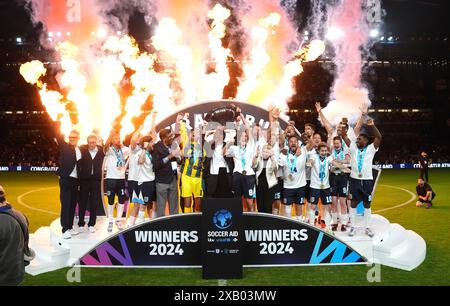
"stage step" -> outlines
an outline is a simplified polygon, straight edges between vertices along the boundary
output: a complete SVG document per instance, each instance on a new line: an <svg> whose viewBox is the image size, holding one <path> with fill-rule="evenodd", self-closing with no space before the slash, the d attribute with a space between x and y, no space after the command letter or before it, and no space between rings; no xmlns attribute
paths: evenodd
<svg viewBox="0 0 450 306"><path fill-rule="evenodd" d="M392 251L388 252L384 252L374 248L374 254L375 262L388 266L404 270L410 271L414 269L420 265L424 260L426 256L426 244L423 238L413 231L409 230L405 230L402 234L404 240L398 245L394 247Z"/></svg>
<svg viewBox="0 0 450 306"><path fill-rule="evenodd" d="M36 254L36 258L26 268L26 272L32 275L36 275L38 274L56 270L66 266L68 261L69 257L70 250L56 245L51 241L51 234L50 227L40 227L34 234L30 234L29 246L34 250Z"/></svg>
<svg viewBox="0 0 450 306"><path fill-rule="evenodd" d="M375 237L374 241L374 251L375 251L387 257L398 249L400 249L404 246L402 245L407 242L408 235L407 234L405 228L398 224L390 224L388 228Z"/></svg>
<svg viewBox="0 0 450 306"><path fill-rule="evenodd" d="M25 272L33 276L49 272L60 269L61 268L65 266L59 266L54 263L55 262L46 261L40 257L36 257L35 259L31 261L30 266L29 264L26 268L25 266Z"/></svg>

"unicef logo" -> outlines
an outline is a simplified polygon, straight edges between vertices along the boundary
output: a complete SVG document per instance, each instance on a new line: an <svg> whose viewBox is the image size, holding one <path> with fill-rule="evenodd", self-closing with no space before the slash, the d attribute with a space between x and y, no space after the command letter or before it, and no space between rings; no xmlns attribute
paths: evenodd
<svg viewBox="0 0 450 306"><path fill-rule="evenodd" d="M230 227L232 223L232 214L228 211L224 209L221 209L214 214L213 218L213 222L216 227L222 230L226 229Z"/></svg>

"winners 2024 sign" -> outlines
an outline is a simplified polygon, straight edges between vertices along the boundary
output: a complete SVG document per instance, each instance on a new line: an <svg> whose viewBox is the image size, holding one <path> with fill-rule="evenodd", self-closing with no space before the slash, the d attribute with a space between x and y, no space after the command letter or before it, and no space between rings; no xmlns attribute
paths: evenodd
<svg viewBox="0 0 450 306"><path fill-rule="evenodd" d="M200 267L202 263L201 229L202 230L201 213L194 214L183 214L159 218L143 223L112 236L80 258L80 265L85 266L157 267ZM327 264L356 264L368 262L363 256L335 237L305 223L284 217L259 213L244 213L242 217L243 233L243 240L240 245L243 265L248 266L318 265ZM211 224L218 221L211 218ZM232 222L232 217L226 222Z"/></svg>

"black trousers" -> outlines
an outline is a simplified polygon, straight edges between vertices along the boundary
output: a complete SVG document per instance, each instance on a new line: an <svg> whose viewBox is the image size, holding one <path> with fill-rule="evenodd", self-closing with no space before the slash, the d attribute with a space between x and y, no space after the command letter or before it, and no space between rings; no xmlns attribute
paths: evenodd
<svg viewBox="0 0 450 306"><path fill-rule="evenodd" d="M429 181L428 172L428 168L421 168L420 171L420 178L424 179L426 183L427 182Z"/></svg>
<svg viewBox="0 0 450 306"><path fill-rule="evenodd" d="M232 174L226 172L226 168L220 168L218 175L210 175L205 179L206 189L206 198L232 198Z"/></svg>
<svg viewBox="0 0 450 306"><path fill-rule="evenodd" d="M78 191L79 183L78 179L70 177L68 178L60 178L59 182L60 188L60 195L61 209L60 220L62 228L63 233L68 230L72 229L73 225L73 222L75 214L75 210L78 199Z"/></svg>
<svg viewBox="0 0 450 306"><path fill-rule="evenodd" d="M78 225L82 228L85 224L85 221L84 221L86 209L89 210L90 216L88 226L95 226L96 222L97 213L98 209L102 206L101 189L101 180L89 179L87 180L81 180L80 185L80 192L79 215L79 221Z"/></svg>
<svg viewBox="0 0 450 306"><path fill-rule="evenodd" d="M256 196L257 206L258 212L268 213L272 213L272 210L273 196L269 189L268 184L265 173L262 173L258 178L258 183L256 187Z"/></svg>

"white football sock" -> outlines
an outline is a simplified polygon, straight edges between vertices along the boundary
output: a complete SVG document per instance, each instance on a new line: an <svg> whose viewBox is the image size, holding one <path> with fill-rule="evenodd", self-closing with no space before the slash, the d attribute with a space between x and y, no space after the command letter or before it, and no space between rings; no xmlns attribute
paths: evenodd
<svg viewBox="0 0 450 306"><path fill-rule="evenodd" d="M338 214L339 213L331 213L332 217L332 223L334 224L338 224L338 218L337 220Z"/></svg>
<svg viewBox="0 0 450 306"><path fill-rule="evenodd" d="M355 227L356 213L356 208L350 208L350 222L352 227Z"/></svg>
<svg viewBox="0 0 450 306"><path fill-rule="evenodd" d="M315 209L310 208L309 213L310 211L310 215L309 219L310 217L309 223L313 225L314 225L315 219Z"/></svg>
<svg viewBox="0 0 450 306"><path fill-rule="evenodd" d="M347 225L348 221L348 214L341 214L341 224L346 225Z"/></svg>
<svg viewBox="0 0 450 306"><path fill-rule="evenodd" d="M366 228L370 226L371 216L371 208L365 208L364 211L364 216L365 226Z"/></svg>
<svg viewBox="0 0 450 306"><path fill-rule="evenodd" d="M155 219L157 217L156 210L154 209L152 209L151 214L151 219Z"/></svg>
<svg viewBox="0 0 450 306"><path fill-rule="evenodd" d="M121 203L117 204L117 214L116 218L117 222L119 220L121 220L123 214L124 208L124 204L119 204Z"/></svg>
<svg viewBox="0 0 450 306"><path fill-rule="evenodd" d="M128 223L128 226L133 226L135 223L136 218L133 216L129 216L127 223Z"/></svg>
<svg viewBox="0 0 450 306"><path fill-rule="evenodd" d="M325 213L325 222L326 226L330 226L331 222L331 215L327 210Z"/></svg>
<svg viewBox="0 0 450 306"><path fill-rule="evenodd" d="M272 214L277 215L279 214L279 209L277 208L273 208L272 210Z"/></svg>
<svg viewBox="0 0 450 306"><path fill-rule="evenodd" d="M289 206L285 206L285 216L287 217L291 217L292 213L292 207L290 204Z"/></svg>
<svg viewBox="0 0 450 306"><path fill-rule="evenodd" d="M107 211L108 209L108 214L109 222L112 222L113 220L114 205L108 205Z"/></svg>
<svg viewBox="0 0 450 306"><path fill-rule="evenodd" d="M145 211L139 211L138 216L138 223L140 223L144 221L145 217Z"/></svg>

